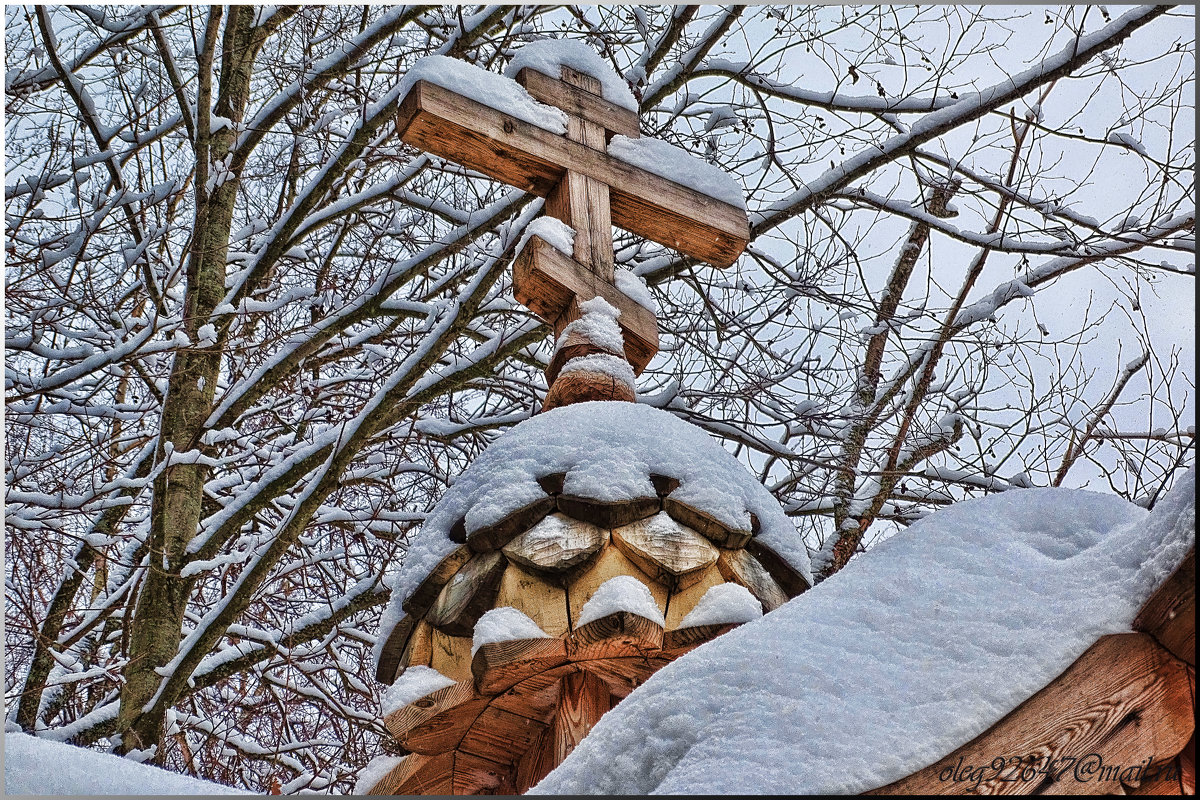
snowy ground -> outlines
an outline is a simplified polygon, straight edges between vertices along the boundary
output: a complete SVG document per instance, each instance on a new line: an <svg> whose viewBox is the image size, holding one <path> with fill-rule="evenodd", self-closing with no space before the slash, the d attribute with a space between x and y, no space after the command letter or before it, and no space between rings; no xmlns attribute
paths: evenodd
<svg viewBox="0 0 1200 800"><path fill-rule="evenodd" d="M1137 610L1177 565L1195 539L1195 473L1193 469L1150 514L1115 496L1065 489L1027 489L963 502L932 515L852 561L843 571L775 611L700 648L661 670L605 717L573 753L535 789L535 793L806 793L855 793L884 785L922 768L981 733L1062 672L1100 636L1128 630Z"/></svg>
<svg viewBox="0 0 1200 800"><path fill-rule="evenodd" d="M4 795L205 795L250 794L223 785L193 778L116 756L35 737L19 732L6 732L4 738Z"/></svg>

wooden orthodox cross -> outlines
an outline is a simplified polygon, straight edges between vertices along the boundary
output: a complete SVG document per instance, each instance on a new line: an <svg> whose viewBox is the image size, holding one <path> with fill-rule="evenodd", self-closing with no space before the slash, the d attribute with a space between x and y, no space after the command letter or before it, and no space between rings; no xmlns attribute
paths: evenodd
<svg viewBox="0 0 1200 800"><path fill-rule="evenodd" d="M622 292L615 283L611 225L615 225L718 267L730 266L748 244L749 225L744 210L610 155L605 147L614 135L640 136L637 114L605 99L598 78L562 66L561 80L526 67L515 78L534 99L567 112L568 127L563 137L428 81L417 81L399 105L396 125L404 142L545 198L545 211L575 230L573 259L537 236L532 236L514 263L514 296L553 327L557 340L568 324L580 316L579 304L599 295L617 309L625 346L624 356L638 375L658 350L657 326L653 313ZM588 399L623 399L587 389L567 395L555 390L555 380L567 359L597 351L589 343L562 342L546 373L551 390L545 407Z"/></svg>

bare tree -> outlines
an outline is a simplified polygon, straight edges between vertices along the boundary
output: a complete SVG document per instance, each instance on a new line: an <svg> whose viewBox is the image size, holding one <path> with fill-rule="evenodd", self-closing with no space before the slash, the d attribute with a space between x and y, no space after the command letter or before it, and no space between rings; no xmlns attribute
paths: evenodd
<svg viewBox="0 0 1200 800"><path fill-rule="evenodd" d="M616 258L652 285L667 346L642 379L643 396L725 439L798 520L828 576L876 537L963 496L1032 486L1097 484L1151 506L1194 452L1191 333L1159 324L1165 301L1194 294L1194 44L1188 7L1022 9L779 7L55 7L6 8L6 677L11 720L32 733L117 750L252 790L346 789L383 735L369 663L377 610L390 593L380 578L450 479L501 431L533 413L544 395L545 327L512 301L508 271L514 245L541 201L407 148L393 129L400 79L418 57L443 53L498 72L522 43L551 34L584 38L625 78L639 101L643 129L735 172L747 190L754 242L737 267L721 272L619 232Z"/></svg>

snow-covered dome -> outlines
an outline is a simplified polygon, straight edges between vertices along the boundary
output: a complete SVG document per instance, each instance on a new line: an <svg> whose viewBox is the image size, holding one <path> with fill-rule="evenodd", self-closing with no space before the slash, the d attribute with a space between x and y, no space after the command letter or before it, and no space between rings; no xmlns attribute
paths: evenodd
<svg viewBox="0 0 1200 800"><path fill-rule="evenodd" d="M667 412L640 403L590 402L561 407L521 422L492 444L449 488L412 541L402 567L390 577L392 599L382 621L377 657L418 587L458 551L483 552L496 549L555 511L603 525L665 514L724 548L747 548L790 596L812 582L808 553L797 530L775 499L735 458L701 430Z"/></svg>

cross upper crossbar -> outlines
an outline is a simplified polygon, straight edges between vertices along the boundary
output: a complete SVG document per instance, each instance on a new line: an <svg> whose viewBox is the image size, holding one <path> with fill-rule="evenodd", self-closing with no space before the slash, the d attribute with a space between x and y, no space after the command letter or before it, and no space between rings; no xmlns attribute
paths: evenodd
<svg viewBox="0 0 1200 800"><path fill-rule="evenodd" d="M615 286L611 228L613 224L721 268L734 263L749 241L749 224L744 210L608 154L605 147L614 135L639 137L637 114L603 98L600 80L564 67L561 80L528 68L522 69L516 79L533 98L567 112L566 136L549 131L426 80L417 80L398 106L396 126L404 142L545 198L545 212L575 229L574 253L566 255L538 236L531 236L514 264L515 298L552 324L557 338L579 314L579 303L600 295L620 311L618 321L625 338L625 357L639 374L659 348L654 313L633 301ZM563 364L551 364L551 382Z"/></svg>

